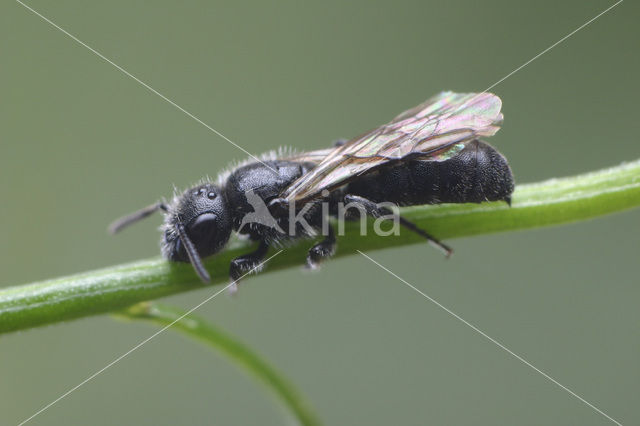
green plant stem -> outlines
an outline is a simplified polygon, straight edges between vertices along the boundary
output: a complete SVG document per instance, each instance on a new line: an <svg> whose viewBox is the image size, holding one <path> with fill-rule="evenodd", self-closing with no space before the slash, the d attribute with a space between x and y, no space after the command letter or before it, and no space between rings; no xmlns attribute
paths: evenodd
<svg viewBox="0 0 640 426"><path fill-rule="evenodd" d="M291 413L300 425L311 426L320 424L310 407L302 397L299 392L272 367L245 345L237 340L232 336L209 324L196 316L166 305L148 302L143 302L117 313L117 317L136 320L145 320L164 327L179 331L190 337L200 341L226 356L244 370L250 373L272 391L275 395Z"/></svg>
<svg viewBox="0 0 640 426"><path fill-rule="evenodd" d="M475 204L455 204L431 206L421 206L403 209L402 214L437 237L443 239L561 224L583 220L640 206L640 160L615 167L576 176L517 186L511 209L504 202ZM66 277L7 288L0 291L0 333L13 331L122 309L136 303L203 287L190 265L175 263L156 258ZM338 257L352 255L358 250L366 251L424 242L421 238L410 232L403 232L398 236L377 236L370 228L367 236L359 236L359 223L346 223L345 228L346 234L338 239ZM228 266L231 259L250 250L247 243L238 243L206 261L206 266L211 273L214 284L228 282ZM302 244L284 251L269 262L265 271L275 271L289 267L298 267L303 264L309 244Z"/></svg>

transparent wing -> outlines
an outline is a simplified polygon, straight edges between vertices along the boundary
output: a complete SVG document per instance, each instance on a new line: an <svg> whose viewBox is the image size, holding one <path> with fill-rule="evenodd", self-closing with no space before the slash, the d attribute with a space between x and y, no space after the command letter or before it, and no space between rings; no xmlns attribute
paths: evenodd
<svg viewBox="0 0 640 426"><path fill-rule="evenodd" d="M442 92L419 105L400 114L389 123L357 137L334 149L324 150L324 157L314 169L297 180L285 190L281 196L289 202L310 200L318 196L323 189L331 190L343 185L356 177L388 162L409 157L427 161L444 161L462 149L466 143L476 138L491 136L496 133L503 118L500 98L490 93L466 93Z"/></svg>
<svg viewBox="0 0 640 426"><path fill-rule="evenodd" d="M328 148L324 149L306 152L295 153L285 156L281 158L282 160L298 162L309 162L319 164L336 148Z"/></svg>

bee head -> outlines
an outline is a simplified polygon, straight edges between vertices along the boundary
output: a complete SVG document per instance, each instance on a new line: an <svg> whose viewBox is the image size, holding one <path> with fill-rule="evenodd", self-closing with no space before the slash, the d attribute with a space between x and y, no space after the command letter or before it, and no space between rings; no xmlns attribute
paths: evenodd
<svg viewBox="0 0 640 426"><path fill-rule="evenodd" d="M174 198L170 204L158 203L145 208L113 223L109 229L113 234L128 225L148 216L158 210L163 210L165 214L164 225L160 228L163 232L161 246L164 257L173 261L190 262L202 280L206 282L210 281L209 275L202 263L202 258L215 254L225 246L231 234L232 226L224 193L222 189L210 183L205 183L189 189Z"/></svg>
<svg viewBox="0 0 640 426"><path fill-rule="evenodd" d="M200 259L214 254L222 249L229 239L232 227L227 209L225 197L221 189L210 183L206 183L187 190L181 195L175 198L173 203L168 207L163 228L162 253L168 259L174 261L191 262L203 280L207 281L199 269Z"/></svg>

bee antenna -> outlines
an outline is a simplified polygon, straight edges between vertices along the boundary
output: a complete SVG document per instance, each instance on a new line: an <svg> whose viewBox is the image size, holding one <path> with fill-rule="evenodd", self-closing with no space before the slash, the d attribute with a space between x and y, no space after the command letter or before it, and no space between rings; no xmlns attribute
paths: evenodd
<svg viewBox="0 0 640 426"><path fill-rule="evenodd" d="M120 218L110 224L108 228L109 233L114 234L118 232L124 228L136 222L149 216L158 210L162 210L166 212L169 208L162 202L158 202L143 208L135 212Z"/></svg>
<svg viewBox="0 0 640 426"><path fill-rule="evenodd" d="M182 223L176 223L176 229L180 239L187 253L191 263L201 280L206 283L210 282L210 276L203 264L201 258L198 253L193 243L189 238Z"/></svg>

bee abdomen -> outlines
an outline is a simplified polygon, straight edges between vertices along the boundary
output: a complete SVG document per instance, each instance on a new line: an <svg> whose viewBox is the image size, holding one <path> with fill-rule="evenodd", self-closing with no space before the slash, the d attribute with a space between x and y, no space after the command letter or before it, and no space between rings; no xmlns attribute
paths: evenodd
<svg viewBox="0 0 640 426"><path fill-rule="evenodd" d="M361 196L376 202L388 201L402 205L414 205L448 203L456 203L494 201L502 200L510 202L510 197L514 187L513 176L505 157L488 144L478 140L474 140L452 158L441 162L431 161L411 160L394 164L380 169L349 184L346 189L348 193Z"/></svg>
<svg viewBox="0 0 640 426"><path fill-rule="evenodd" d="M514 188L514 182L511 170L504 156L488 144L478 140L474 140L467 145L458 155L446 161L438 163L432 163L437 170L439 187L438 192L442 202L460 203L469 202L478 203L486 201L496 201L500 200L509 201Z"/></svg>

